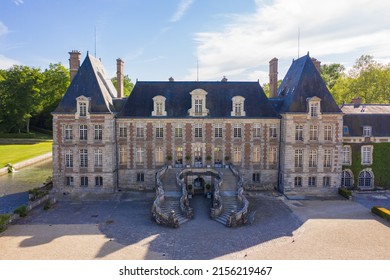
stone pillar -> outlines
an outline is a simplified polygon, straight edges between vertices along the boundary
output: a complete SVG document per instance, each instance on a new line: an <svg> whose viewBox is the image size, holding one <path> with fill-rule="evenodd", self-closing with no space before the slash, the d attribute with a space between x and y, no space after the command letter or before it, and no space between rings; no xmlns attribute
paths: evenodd
<svg viewBox="0 0 390 280"><path fill-rule="evenodd" d="M269 63L269 75L270 93L270 98L274 98L277 97L278 76L278 60L277 58L273 58Z"/></svg>
<svg viewBox="0 0 390 280"><path fill-rule="evenodd" d="M81 53L80 52L76 50L71 50L73 51L69 52L70 58L69 57L70 73L70 81L72 82L73 79L76 75L80 66L80 57Z"/></svg>
<svg viewBox="0 0 390 280"><path fill-rule="evenodd" d="M122 59L118 58L117 61L117 97L119 98L123 98L124 76L123 71L124 64L124 62Z"/></svg>

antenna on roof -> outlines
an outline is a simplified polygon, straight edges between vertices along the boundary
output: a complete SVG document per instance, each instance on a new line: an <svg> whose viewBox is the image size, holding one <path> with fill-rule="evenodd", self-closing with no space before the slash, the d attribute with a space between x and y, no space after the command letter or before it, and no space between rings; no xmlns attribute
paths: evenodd
<svg viewBox="0 0 390 280"><path fill-rule="evenodd" d="M199 80L199 61L197 58L197 83Z"/></svg>
<svg viewBox="0 0 390 280"><path fill-rule="evenodd" d="M95 52L94 53L96 58L97 56L97 50L96 52L97 46L97 29L95 25Z"/></svg>
<svg viewBox="0 0 390 280"><path fill-rule="evenodd" d="M298 27L298 59L300 55L300 27Z"/></svg>

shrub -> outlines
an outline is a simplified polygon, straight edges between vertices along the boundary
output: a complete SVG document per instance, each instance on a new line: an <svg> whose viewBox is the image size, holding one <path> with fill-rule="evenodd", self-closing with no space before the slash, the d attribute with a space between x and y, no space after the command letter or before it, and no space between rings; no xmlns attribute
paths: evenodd
<svg viewBox="0 0 390 280"><path fill-rule="evenodd" d="M44 205L43 209L45 210L49 210L51 208L51 204L50 200L47 200Z"/></svg>
<svg viewBox="0 0 390 280"><path fill-rule="evenodd" d="M167 155L166 159L168 160L166 161L172 161L172 156L171 155Z"/></svg>
<svg viewBox="0 0 390 280"><path fill-rule="evenodd" d="M352 192L349 190L345 188L341 187L338 189L338 193L342 196L348 199L351 197L352 197Z"/></svg>
<svg viewBox="0 0 390 280"><path fill-rule="evenodd" d="M10 216L9 214L0 214L0 232L4 232L2 231L6 230L7 226L9 222Z"/></svg>
<svg viewBox="0 0 390 280"><path fill-rule="evenodd" d="M381 207L377 206L373 206L375 207L372 207L371 212L379 216L388 221L390 221L390 211L388 209Z"/></svg>
<svg viewBox="0 0 390 280"><path fill-rule="evenodd" d="M26 217L27 215L27 206L23 205L14 210L14 213L19 215L21 217Z"/></svg>
<svg viewBox="0 0 390 280"><path fill-rule="evenodd" d="M43 197L49 193L48 191L40 188L35 188L33 189L28 191L28 192L30 195L30 201L34 201Z"/></svg>

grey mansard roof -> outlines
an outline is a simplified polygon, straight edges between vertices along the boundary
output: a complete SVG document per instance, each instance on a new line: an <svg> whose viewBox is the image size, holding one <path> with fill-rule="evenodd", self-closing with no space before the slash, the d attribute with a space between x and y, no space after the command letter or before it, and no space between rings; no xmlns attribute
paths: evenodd
<svg viewBox="0 0 390 280"><path fill-rule="evenodd" d="M160 95L165 97L165 107L168 118L182 118L189 117L188 111L191 107L191 92L196 89L201 89L207 92L206 101L206 108L210 110L207 117L214 118L244 118L242 117L231 117L232 105L232 98L235 96L241 96L245 98L244 107L246 114L245 118L280 118L271 105L258 82L192 82L168 81L166 82L137 82L132 92L118 116L121 117L150 117L153 110L153 97ZM162 117L153 117L157 119Z"/></svg>
<svg viewBox="0 0 390 280"><path fill-rule="evenodd" d="M53 113L75 113L77 108L76 103L76 98L80 96L90 97L90 113L109 113L117 111L115 108L113 99L117 97L117 92L110 79L107 75L103 66L99 60L88 54L87 55L57 108Z"/></svg>
<svg viewBox="0 0 390 280"><path fill-rule="evenodd" d="M308 98L316 96L321 99L321 112L324 113L342 113L341 112L328 89L319 72L318 72L309 55L306 55L294 61L290 67L278 90L278 97L272 99L272 103L276 110L281 113L303 113L308 112L307 103Z"/></svg>

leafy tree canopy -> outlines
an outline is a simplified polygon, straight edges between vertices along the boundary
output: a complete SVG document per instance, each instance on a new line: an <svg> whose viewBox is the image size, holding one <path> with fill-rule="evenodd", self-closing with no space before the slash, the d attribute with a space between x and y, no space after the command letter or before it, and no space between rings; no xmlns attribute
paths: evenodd
<svg viewBox="0 0 390 280"><path fill-rule="evenodd" d="M129 75L125 75L124 78L124 84L123 88L124 92L123 93L124 97L126 97L130 95L132 90L134 86L134 85L131 80L128 76ZM117 77L113 77L111 80L116 89L118 90L117 85Z"/></svg>

